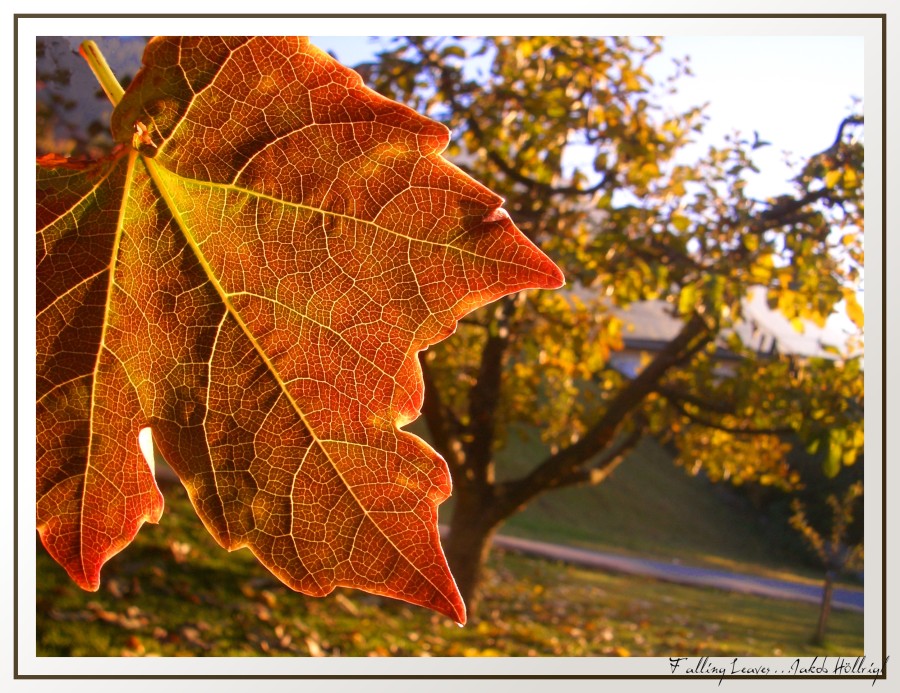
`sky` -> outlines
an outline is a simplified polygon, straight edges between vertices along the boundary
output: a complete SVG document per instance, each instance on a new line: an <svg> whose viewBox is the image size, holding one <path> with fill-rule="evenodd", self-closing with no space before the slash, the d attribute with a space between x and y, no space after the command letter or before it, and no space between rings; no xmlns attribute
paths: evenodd
<svg viewBox="0 0 900 693"><path fill-rule="evenodd" d="M795 160L824 150L833 142L839 123L848 115L854 99L863 99L864 55L863 37L855 36L768 36L714 36L692 37L667 37L663 44L669 57L689 55L694 77L681 80L679 90L672 100L673 106L682 107L708 102L709 123L704 134L707 144L721 142L725 135L736 129L751 139L756 130L762 139L772 142L772 146L757 150L755 154L762 175L751 181L750 195L765 196L782 192L790 171L784 164L784 152L791 152Z"/></svg>

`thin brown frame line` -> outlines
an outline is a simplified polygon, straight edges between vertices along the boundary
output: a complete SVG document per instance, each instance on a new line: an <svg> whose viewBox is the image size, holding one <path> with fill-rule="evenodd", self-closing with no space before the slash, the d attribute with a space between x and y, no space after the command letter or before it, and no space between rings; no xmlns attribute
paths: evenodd
<svg viewBox="0 0 900 693"><path fill-rule="evenodd" d="M20 19L117 18L160 19L164 18L281 19L304 18L308 19L403 18L440 19L472 18L571 19L876 19L881 20L882 172L882 278L887 275L887 13L657 13L635 14L616 13L530 14L493 13L473 14L430 14L382 13L346 14L150 14L88 13L48 14L44 13L14 13L13 61L14 111L13 203L14 241L13 293L14 341L13 474L16 491L13 500L14 520L13 555L14 610L13 679L352 679L650 679L718 679L722 677L697 675L603 674L589 675L504 675L500 674L478 675L249 675L245 674L223 675L119 675L109 674L87 675L47 675L19 674L18 639L18 352L18 34ZM886 523L887 491L887 408L883 393L882 406L882 652L887 652L887 528ZM726 678L735 679L874 680L887 679L887 657L880 674L871 676L809 675L739 675ZM887 318L887 285L882 280L881 305L882 329L882 393L887 392L887 333L884 328Z"/></svg>
<svg viewBox="0 0 900 693"><path fill-rule="evenodd" d="M70 13L64 14L22 13L13 15L15 19L26 18L52 18L56 19L87 18L181 19L185 18L258 19L361 19L380 18L391 19L406 18L439 19L481 18L522 19L584 19L588 18L609 19L751 19L762 18L785 19L841 19L848 18L871 19L886 19L886 13L829 13L825 14L803 13L720 13L710 14L688 13L649 13L645 14L599 13L558 14L542 13L525 14L481 13L410 14L402 13L320 14L224 14L218 15L193 13L175 14Z"/></svg>

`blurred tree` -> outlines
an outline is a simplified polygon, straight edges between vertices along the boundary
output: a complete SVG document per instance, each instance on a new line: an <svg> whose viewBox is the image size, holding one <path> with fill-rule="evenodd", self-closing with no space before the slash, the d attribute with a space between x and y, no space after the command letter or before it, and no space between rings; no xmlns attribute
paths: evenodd
<svg viewBox="0 0 900 693"><path fill-rule="evenodd" d="M808 545L815 553L825 571L823 591L818 620L812 643L819 645L824 644L827 621L830 614L833 592L834 581L844 572L862 568L864 551L861 533L858 528L854 533L854 516L858 500L863 497L863 482L856 482L849 486L840 497L833 494L829 495L826 501L831 510L831 531L827 538L810 522L805 504L798 499L794 500L792 507L794 511L790 521L793 528L798 531Z"/></svg>
<svg viewBox="0 0 900 693"><path fill-rule="evenodd" d="M499 301L462 323L456 335L422 355L427 393L422 411L435 446L446 457L453 476L455 504L445 550L471 615L476 610L480 572L497 527L542 493L568 485L601 483L645 434L675 445L679 462L690 470L737 483L750 480L789 488L800 483L787 461L786 432L812 449L826 449L825 468L830 475L853 462L863 446L863 392L861 358L837 353L826 359L755 351L731 329L743 319L747 295L762 286L769 303L801 330L805 320L821 325L841 306L862 334L863 312L856 299L863 261L863 148L860 116L844 119L831 146L808 160L782 196L758 201L744 193L753 150L767 143L735 137L688 165L676 157L704 123L701 109L667 115L661 107L663 94L688 70L683 62L667 84L654 85L645 67L661 50L660 38L498 37L467 39L400 37L374 61L357 67L374 88L446 123L454 132L448 155L507 200L506 208L521 229L559 262L568 279L568 290L527 293ZM629 374L613 365L615 352L623 347L622 306L645 300L663 300L681 324L678 333ZM548 456L517 479L496 468L495 454L507 437L524 428L539 428L550 450ZM726 371L717 356L724 347L742 358Z"/></svg>

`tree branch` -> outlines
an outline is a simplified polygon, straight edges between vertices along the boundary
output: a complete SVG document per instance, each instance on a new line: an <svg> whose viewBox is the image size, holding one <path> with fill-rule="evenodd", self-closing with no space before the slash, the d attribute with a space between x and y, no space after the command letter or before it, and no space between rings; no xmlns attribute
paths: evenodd
<svg viewBox="0 0 900 693"><path fill-rule="evenodd" d="M760 213L757 221L750 224L750 231L758 234L785 224L794 214L805 206L830 196L832 192L829 188L824 187L818 190L808 193L800 198L793 198L789 196L785 198L779 198L779 202Z"/></svg>
<svg viewBox="0 0 900 693"><path fill-rule="evenodd" d="M846 117L840 124L834 141L830 147L825 151L832 154L838 150L842 142L845 128L850 125L860 125L864 123L864 119L863 116L854 115Z"/></svg>
<svg viewBox="0 0 900 693"><path fill-rule="evenodd" d="M629 249L636 254L652 262L659 262L665 265L680 267L683 271L683 283L689 283L698 275L725 274L702 264L685 254L678 251L673 248L661 247L652 239L645 239L641 245L636 242L628 244Z"/></svg>
<svg viewBox="0 0 900 693"><path fill-rule="evenodd" d="M709 329L703 317L696 313L684 325L680 333L633 379L608 403L604 413L579 441L548 457L526 476L504 484L502 497L498 492L497 503L503 505L502 512L510 514L544 491L555 486L612 443L624 422L634 410L642 404L646 396L655 390L660 380L669 369L684 361L685 353L693 351L692 345L698 338L710 340Z"/></svg>
<svg viewBox="0 0 900 693"><path fill-rule="evenodd" d="M602 455L597 463L576 468L567 475L562 476L555 488L578 485L597 485L606 479L622 462L641 439L646 428L646 421L642 420L634 426L630 433L621 439L611 448Z"/></svg>
<svg viewBox="0 0 900 693"><path fill-rule="evenodd" d="M731 427L711 420L696 414L692 414L680 402L669 400L672 405L684 416L694 423L706 427L711 428L729 433L743 435L784 435L796 432L792 427L781 427L759 428L744 426Z"/></svg>
<svg viewBox="0 0 900 693"><path fill-rule="evenodd" d="M699 408L723 414L734 414L735 409L733 403L725 401L712 401L704 399L694 394L666 386L661 385L656 388L656 392L664 397L669 401L673 403L688 403Z"/></svg>
<svg viewBox="0 0 900 693"><path fill-rule="evenodd" d="M576 195L591 196L606 187L611 180L610 171L605 171L597 183L588 188L580 188L573 186L556 186L536 180L527 176L512 166L501 156L495 151L487 146L485 133L478 124L474 116L469 116L466 120L469 128L484 148L488 158L496 167L512 180L525 186L532 190L536 190L542 193L552 195Z"/></svg>
<svg viewBox="0 0 900 693"><path fill-rule="evenodd" d="M441 399L439 389L434 382L430 369L425 359L425 352L421 352L419 358L423 376L425 391L421 412L427 424L436 448L449 461L458 465L462 463L458 450L453 444L454 439L458 437L463 429L463 425L449 407L445 405Z"/></svg>
<svg viewBox="0 0 900 693"><path fill-rule="evenodd" d="M468 468L474 472L476 481L493 483L491 466L496 425L496 410L500 399L504 357L509 343L508 321L517 308L519 297L509 296L500 300L495 312L496 329L491 331L482 350L478 374L476 381L469 391L469 419L468 432L470 436L465 445L465 457Z"/></svg>
<svg viewBox="0 0 900 693"><path fill-rule="evenodd" d="M682 354L674 358L672 365L680 365L688 362L708 345L712 339L716 336L716 332L710 330L707 324L707 332L699 337L694 344L684 350Z"/></svg>

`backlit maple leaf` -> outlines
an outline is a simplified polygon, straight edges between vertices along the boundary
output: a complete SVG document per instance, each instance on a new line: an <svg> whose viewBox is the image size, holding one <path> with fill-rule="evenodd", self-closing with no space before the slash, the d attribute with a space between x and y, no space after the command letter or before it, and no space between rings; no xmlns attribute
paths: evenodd
<svg viewBox="0 0 900 693"><path fill-rule="evenodd" d="M300 38L154 38L145 50L144 65L113 112L113 133L120 146L108 160L76 163L52 155L38 160L37 285L38 530L46 547L82 588L97 589L102 564L131 541L144 521L158 522L164 503L137 441L140 430L150 426L155 444L182 481L206 527L226 549L247 547L284 583L306 594L323 595L343 585L422 604L464 623L466 613L440 548L436 508L451 492L447 465L424 442L399 428L418 416L424 390L416 353L451 334L459 317L496 298L526 288L560 286L561 272L514 227L495 195L439 156L449 142L446 128L365 88L357 75Z"/></svg>

